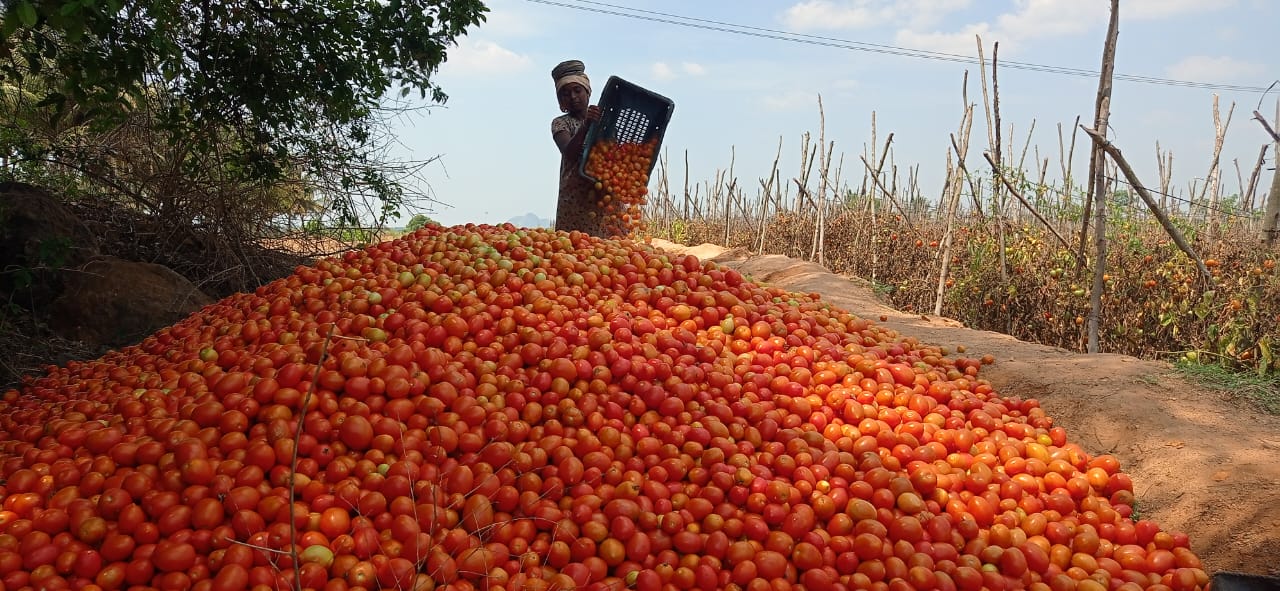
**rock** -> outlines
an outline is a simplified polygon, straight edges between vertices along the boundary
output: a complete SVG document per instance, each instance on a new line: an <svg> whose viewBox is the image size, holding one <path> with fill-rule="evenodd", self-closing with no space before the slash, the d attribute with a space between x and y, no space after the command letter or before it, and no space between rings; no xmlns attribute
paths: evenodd
<svg viewBox="0 0 1280 591"><path fill-rule="evenodd" d="M80 265L98 254L97 244L90 230L54 196L40 187L18 182L0 183L0 271L0 293L10 294L18 304L26 306L47 302L60 292L59 270Z"/></svg>
<svg viewBox="0 0 1280 591"><path fill-rule="evenodd" d="M51 305L49 325L65 338L113 347L134 344L159 329L174 323L214 301L187 279L168 268L157 264L127 261L104 255L90 261L77 270L64 273L65 290Z"/></svg>

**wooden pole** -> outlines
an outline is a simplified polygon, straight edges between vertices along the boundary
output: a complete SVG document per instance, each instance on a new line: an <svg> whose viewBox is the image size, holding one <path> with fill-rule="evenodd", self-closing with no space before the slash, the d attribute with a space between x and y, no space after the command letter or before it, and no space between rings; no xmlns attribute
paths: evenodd
<svg viewBox="0 0 1280 591"><path fill-rule="evenodd" d="M765 244L768 222L768 206L770 201L770 197L774 190L775 182L781 182L778 168L778 164L781 154L783 138L780 135L778 148L773 165L770 178L764 183L762 205L761 209L760 238L758 252L765 253Z"/></svg>
<svg viewBox="0 0 1280 591"><path fill-rule="evenodd" d="M1073 203L1073 162L1075 147L1080 116L1077 114L1072 130L1070 147L1064 151L1062 127L1059 122L1059 134L1060 164L1062 168L1063 184L1064 185L1061 205L1064 209Z"/></svg>
<svg viewBox="0 0 1280 591"><path fill-rule="evenodd" d="M1127 180L1130 185L1139 195L1178 247L1194 261L1201 276L1208 281L1212 281L1212 276L1207 267L1197 253L1160 207L1142 183L1117 147L1096 131L1081 127L1100 150L1111 157Z"/></svg>
<svg viewBox="0 0 1280 591"><path fill-rule="evenodd" d="M1280 237L1280 165L1276 166L1267 200L1263 221L1262 240L1268 246L1274 245ZM1253 113L1254 116L1278 145L1280 145L1280 136L1256 109ZM1277 147L1277 154L1280 155L1280 147Z"/></svg>
<svg viewBox="0 0 1280 591"><path fill-rule="evenodd" d="M967 92L968 73L966 70L962 84L963 117L958 131L964 139L962 149L954 134L951 135L951 142L959 161L959 166L953 170L950 165L951 151L947 155L949 178L944 195L949 194L950 198L947 203L945 231L941 247L941 258L935 296L934 315L939 317L942 313L943 305L954 237L954 222L963 187L962 180L970 177L964 169L963 163L966 156L973 119L974 105L970 104Z"/></svg>
<svg viewBox="0 0 1280 591"><path fill-rule="evenodd" d="M731 146L731 161L728 176L728 183L727 192L724 205L725 213L725 237L723 246L727 248L731 248L730 240L731 224L731 203L736 181L733 175L733 172L736 159L736 146Z"/></svg>
<svg viewBox="0 0 1280 591"><path fill-rule="evenodd" d="M1261 148L1257 162L1250 175L1247 187L1244 191L1242 198L1246 200L1246 211L1253 212L1259 177L1262 169L1265 163L1267 151L1271 144L1264 144Z"/></svg>
<svg viewBox="0 0 1280 591"><path fill-rule="evenodd" d="M1219 107L1219 97L1215 94L1213 98L1213 116L1215 132L1215 143L1210 168L1207 175L1205 189L1209 195L1206 217L1210 222L1208 226L1208 237L1211 241L1216 239L1218 235L1218 225L1219 219L1221 166L1220 161L1222 148L1235 106L1234 101L1230 106L1225 123L1221 119Z"/></svg>
<svg viewBox="0 0 1280 591"><path fill-rule="evenodd" d="M1000 130L1001 132L998 105L998 89L995 90L995 100L988 92L986 62L983 42L980 36L975 35L980 65L982 69L980 79L987 125L989 149L996 154L998 160L1002 155ZM996 225L998 245L998 257L1000 264L1000 277L1002 286L1008 283L1008 270L1005 252L1004 215L1001 199L1001 186L993 184L992 203L992 215ZM991 61L993 82L995 77L998 43L994 47Z"/></svg>
<svg viewBox="0 0 1280 591"><path fill-rule="evenodd" d="M1167 202L1169 190L1171 186L1172 168L1172 155L1171 151L1167 153L1161 151L1158 141L1156 147L1158 168L1160 180L1159 188L1160 194L1160 204L1162 209L1167 208Z"/></svg>
<svg viewBox="0 0 1280 591"><path fill-rule="evenodd" d="M818 160L819 174L817 198L815 204L816 208L815 223L810 252L810 260L822 264L823 254L821 246L825 221L824 216L824 207L826 200L826 193L829 179L828 174L834 143L827 145L825 137L825 113L820 93L818 97L819 117L819 153Z"/></svg>
<svg viewBox="0 0 1280 591"><path fill-rule="evenodd" d="M1106 221L1107 217L1106 178L1102 147L1096 141L1091 160L1091 179L1093 186L1096 255L1088 324L1088 339L1087 352L1097 354L1100 350L1099 334L1102 308L1102 295L1105 288L1104 278L1107 254ZM1105 134L1108 126L1119 22L1119 0L1111 0L1111 13L1104 47L1095 114L1095 129L1101 134Z"/></svg>

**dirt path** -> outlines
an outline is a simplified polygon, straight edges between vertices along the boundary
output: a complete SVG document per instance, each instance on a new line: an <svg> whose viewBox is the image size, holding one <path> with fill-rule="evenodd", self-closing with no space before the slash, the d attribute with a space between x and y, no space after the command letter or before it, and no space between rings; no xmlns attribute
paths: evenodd
<svg viewBox="0 0 1280 591"><path fill-rule="evenodd" d="M950 319L906 314L884 305L864 280L835 276L820 266L778 255L754 256L708 244L690 248L654 239L654 245L672 252L683 252L733 267L756 281L799 292L816 292L831 303L927 343L950 347L965 345L967 356L993 355L997 363L983 368L980 376L989 380L1003 394L1038 398L1050 416L1068 431L1069 437L1091 453L1114 453L1135 482L1136 507L1142 517L1152 519L1166 528L1187 531L1208 572L1233 571L1261 574L1280 572L1280 425L1280 417L1262 414L1188 383L1167 364L1111 354L1087 355L1017 340L1004 334L969 329Z"/></svg>

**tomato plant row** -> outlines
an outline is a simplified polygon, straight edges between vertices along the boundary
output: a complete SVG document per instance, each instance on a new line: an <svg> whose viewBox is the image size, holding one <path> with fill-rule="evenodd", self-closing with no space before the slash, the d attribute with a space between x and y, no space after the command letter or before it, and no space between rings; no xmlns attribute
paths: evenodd
<svg viewBox="0 0 1280 591"><path fill-rule="evenodd" d="M1089 456L1031 400L1001 396L977 376L982 360L952 357L805 295L754 285L733 271L631 242L503 227L425 228L404 238L320 262L250 293L227 298L133 346L91 362L72 362L3 396L0 419L0 589L259 591L282 588L331 591L386 589L681 590L1015 589L1066 590L1198 589L1209 581L1185 535L1132 519L1133 485L1112 456Z"/></svg>
<svg viewBox="0 0 1280 591"><path fill-rule="evenodd" d="M1203 258L1213 281L1199 281L1197 267L1171 240L1155 220L1121 218L1110 226L1100 337L1101 350L1147 358L1176 359L1169 352L1186 353L1182 360L1206 362L1266 374L1280 367L1275 343L1280 342L1280 310L1272 303L1280 300L1280 274L1276 269L1276 251L1258 247L1252 227L1226 228L1219 241L1196 239L1195 224L1183 228ZM1003 239L994 226L976 218L954 229L942 314L975 328L1005 332L1023 340L1084 352L1086 343L1093 261L1082 267L1042 225L1011 226ZM933 311L938 292L938 277L947 222L926 216L908 223L900 217L873 216L862 208L848 208L824 219L822 261L832 272L874 279L896 308L906 311ZM784 212L748 223L734 222L730 234L717 218L674 220L648 227L651 235L690 245L712 242L731 248L760 249L762 229L767 238L765 252L809 259L814 252L815 215ZM1062 222L1057 228L1062 235L1070 235L1072 223ZM650 219L661 219L665 210L657 204Z"/></svg>

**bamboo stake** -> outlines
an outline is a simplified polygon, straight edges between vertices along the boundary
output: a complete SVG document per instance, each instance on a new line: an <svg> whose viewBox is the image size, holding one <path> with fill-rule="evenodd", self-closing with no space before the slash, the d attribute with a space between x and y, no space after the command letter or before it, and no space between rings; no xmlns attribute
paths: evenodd
<svg viewBox="0 0 1280 591"><path fill-rule="evenodd" d="M1048 169L1050 165L1048 157L1045 157L1039 165L1038 178L1036 186L1036 201L1037 205L1044 205L1044 195L1047 191L1046 178ZM1038 155L1038 147L1037 149L1037 157Z"/></svg>
<svg viewBox="0 0 1280 591"><path fill-rule="evenodd" d="M1064 147L1064 137L1062 124L1058 122L1059 162L1061 168L1063 181L1063 190L1060 196L1060 206L1065 210L1074 202L1072 194L1073 188L1072 181L1073 177L1072 172L1075 143L1077 135L1076 131L1080 118L1077 114L1072 130L1070 148Z"/></svg>
<svg viewBox="0 0 1280 591"><path fill-rule="evenodd" d="M731 161L727 177L728 179L728 193L725 197L724 209L725 213L725 233L724 246L730 249L731 215L731 207L732 195L734 191L736 180L733 174L734 167L736 160L736 146L731 146Z"/></svg>
<svg viewBox="0 0 1280 591"><path fill-rule="evenodd" d="M779 177L778 163L779 163L783 142L782 135L779 139L778 148L769 179L764 188L764 198L762 201L760 231L760 238L758 252L765 253L765 244L767 228L767 216L770 193L773 189L774 184Z"/></svg>
<svg viewBox="0 0 1280 591"><path fill-rule="evenodd" d="M1000 276L1002 286L1007 285L1009 280L1007 253L1006 219L1005 221L1006 205L1004 195L1000 185L993 184L992 200L998 237L998 258L1000 262ZM991 127L995 132L993 143L993 151L999 160L1001 148L1001 127L1000 122L997 63L999 42L993 44L991 71L992 79L992 93L991 114L993 118ZM1011 332L1011 326L1006 325L1006 333Z"/></svg>
<svg viewBox="0 0 1280 591"><path fill-rule="evenodd" d="M819 167L818 194L814 204L816 208L815 225L811 244L809 260L822 264L821 240L823 234L822 230L825 222L823 215L827 187L831 153L834 148L834 144L828 146L825 137L825 114L820 93L818 97L819 117L820 118L818 147L819 151L818 161Z"/></svg>
<svg viewBox="0 0 1280 591"><path fill-rule="evenodd" d="M979 198L980 193L979 189L967 168L965 161L967 155L968 143L968 136L964 134L964 148L962 149L954 134L951 134L950 139L954 150L958 158L958 166L970 188L973 205L978 216L980 223L985 224L986 220Z"/></svg>
<svg viewBox="0 0 1280 591"><path fill-rule="evenodd" d="M1229 126L1235 106L1234 101L1230 106L1225 123L1221 120L1219 108L1219 95L1213 94L1213 117L1215 132L1215 143L1211 162L1204 189L1209 193L1208 207L1206 211L1206 218L1208 222L1208 237L1211 241L1218 237L1218 212L1220 200L1220 178L1221 174L1220 157L1226 133ZM1202 202L1205 198L1203 191L1201 197Z"/></svg>
<svg viewBox="0 0 1280 591"><path fill-rule="evenodd" d="M825 198L826 183L827 179L826 174L827 169L831 156L830 150L833 149L833 145L829 148L826 143L825 132L825 113L821 94L818 94L819 124L819 167L820 175L818 196L819 200Z"/></svg>
<svg viewBox="0 0 1280 591"><path fill-rule="evenodd" d="M1269 246L1274 245L1280 236L1280 166L1277 166L1273 175L1272 184L1268 196L1263 222L1263 242ZM1280 136L1256 109L1253 116L1264 128L1277 144L1280 144ZM1277 105L1278 119L1280 119L1280 104ZM1280 147L1277 147L1277 154L1280 154Z"/></svg>
<svg viewBox="0 0 1280 591"><path fill-rule="evenodd" d="M1276 143L1280 143L1280 135L1274 130L1266 119L1256 109L1253 113L1255 119L1259 121L1266 131L1273 139Z"/></svg>
<svg viewBox="0 0 1280 591"><path fill-rule="evenodd" d="M920 165L918 162L915 166L909 167L908 171L907 190L907 198L909 202L915 203L919 203L920 190L919 183L919 169ZM949 166L948 168L948 174L950 174Z"/></svg>
<svg viewBox="0 0 1280 591"><path fill-rule="evenodd" d="M684 211L683 216L685 220L691 220L691 215L690 209L691 203L691 197L689 187L689 164L688 151L687 148L684 152L685 175L684 173Z"/></svg>
<svg viewBox="0 0 1280 591"><path fill-rule="evenodd" d="M1238 209L1246 211L1245 206L1245 186L1242 172L1238 158L1233 158L1232 161L1237 177L1238 191L1238 201L1236 205Z"/></svg>
<svg viewBox="0 0 1280 591"><path fill-rule="evenodd" d="M1167 195L1171 184L1172 166L1172 154L1168 153L1168 158L1166 163L1166 155L1161 149L1159 141L1156 141L1156 151L1159 179L1159 190L1161 194L1160 203L1162 209L1167 209Z"/></svg>
<svg viewBox="0 0 1280 591"><path fill-rule="evenodd" d="M999 159L1002 152L1001 147L1001 133L1000 118L998 108L998 91L994 91L995 97L994 102L988 90L987 77L987 63L984 44L980 36L975 35L981 69L980 83L982 92L989 148ZM1002 208L999 202L999 185L993 187L993 199L992 214L995 218L1000 232L1000 250L1002 282L1007 280L1007 275L1005 270L1003 241ZM996 57L993 52L991 63L992 76L994 81L996 69ZM994 47L998 49L998 41Z"/></svg>
<svg viewBox="0 0 1280 591"><path fill-rule="evenodd" d="M950 195L946 216L946 223L941 251L941 258L934 307L934 316L941 316L950 262L954 231L954 223L962 189L961 177L968 178L972 187L972 181L963 165L972 126L974 106L969 102L967 91L968 74L966 70L962 83L962 95L963 115L958 131L964 139L965 149L961 149L953 133L951 137L951 142L961 166L951 170L951 151L947 153L949 184L946 188Z"/></svg>
<svg viewBox="0 0 1280 591"><path fill-rule="evenodd" d="M1082 127L1086 134L1092 139L1096 146L1112 159L1131 186L1139 195L1178 247L1196 263L1198 271L1205 280L1212 283L1212 276L1203 261L1165 213L1159 208L1157 203L1144 186L1118 148L1097 131Z"/></svg>
<svg viewBox="0 0 1280 591"><path fill-rule="evenodd" d="M899 171L897 165L891 160L890 164L891 170L890 177L891 181L889 189L889 193L892 195L898 195L898 185ZM904 213L904 219L906 216L904 211ZM910 204L908 201L908 207Z"/></svg>
<svg viewBox="0 0 1280 591"><path fill-rule="evenodd" d="M1242 199L1247 199L1247 204L1246 211L1252 212L1254 208L1254 202L1256 195L1257 185L1261 170L1265 163L1266 153L1271 144L1262 144L1257 162L1251 173L1247 187L1242 195Z"/></svg>
<svg viewBox="0 0 1280 591"><path fill-rule="evenodd" d="M1095 234L1096 256L1088 326L1088 353L1100 352L1099 333L1101 320L1102 296L1105 287L1104 277L1107 251L1106 225L1107 213L1105 192L1106 188L1104 170L1103 147L1099 146L1092 151L1091 172L1094 190L1092 199L1096 201L1095 222ZM1095 127L1098 133L1105 134L1108 126L1119 22L1119 0L1111 0L1111 12L1107 35L1105 40L1096 106Z"/></svg>
<svg viewBox="0 0 1280 591"><path fill-rule="evenodd" d="M869 191L868 206L870 210L871 224L868 229L870 245L869 249L872 254L872 260L870 276L872 284L876 283L877 276L879 247L879 226L877 218L875 189L874 185ZM875 138L875 114L873 110L872 123L872 141L871 146L872 156L874 160ZM864 188L866 185L866 179L873 173L864 166Z"/></svg>
<svg viewBox="0 0 1280 591"><path fill-rule="evenodd" d="M801 160L800 165L804 182L807 184L808 175L813 157L810 147L811 140L811 136L809 132L805 132L802 137L801 154ZM804 203L804 194L797 194L794 210L798 213L802 210Z"/></svg>

